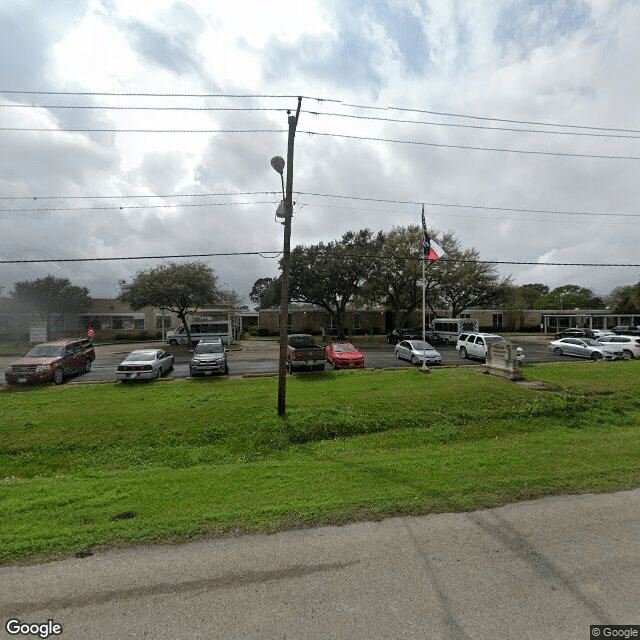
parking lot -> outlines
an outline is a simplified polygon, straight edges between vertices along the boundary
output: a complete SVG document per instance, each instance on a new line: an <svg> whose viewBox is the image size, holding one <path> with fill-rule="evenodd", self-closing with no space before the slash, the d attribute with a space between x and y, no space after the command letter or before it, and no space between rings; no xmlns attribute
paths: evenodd
<svg viewBox="0 0 640 640"><path fill-rule="evenodd" d="M230 377L277 374L278 367L279 344L277 340L247 340L239 341L235 348L228 353ZM115 380L116 367L131 350L143 348L162 348L162 343L138 343L96 344L96 358L90 373L70 378L71 382L98 382ZM365 359L365 367L372 369L399 368L414 368L412 364L395 358L393 345L366 341L354 343L362 349ZM579 360L555 355L548 350L549 338L537 335L522 335L512 341L525 349L527 363L580 361ZM479 361L461 359L454 345L439 344L435 346L443 358L443 366L465 366L483 364ZM184 349L176 350L174 370L168 375L166 379L183 379L189 377L189 354ZM0 360L0 383L4 384L4 369L16 356L2 356ZM331 370L331 365L327 365L327 370ZM173 349L167 345L168 351Z"/></svg>

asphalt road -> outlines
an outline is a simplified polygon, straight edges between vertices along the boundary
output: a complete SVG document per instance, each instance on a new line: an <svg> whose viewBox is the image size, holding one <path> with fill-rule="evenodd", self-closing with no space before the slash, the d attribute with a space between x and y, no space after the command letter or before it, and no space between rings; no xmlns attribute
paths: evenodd
<svg viewBox="0 0 640 640"><path fill-rule="evenodd" d="M278 373L278 342L274 340L250 340L240 342L241 350L232 350L228 355L230 377ZM142 348L162 348L161 343L147 343L96 345L96 358L91 373L73 377L69 380L74 383L85 382L108 381L115 380L115 371L117 366L131 350ZM366 341L357 345L363 348L366 367L378 369L404 367L415 367L410 363L397 360L393 353L393 346L384 344L368 345ZM534 335L528 335L517 338L517 344L525 349L526 361L530 363L542 362L571 361L576 359L560 356L556 356L548 350L549 339ZM443 366L465 366L482 364L481 362L461 359L454 345L435 345L443 358ZM188 353L177 353L174 369L167 378L174 379L183 379L189 376ZM4 368L14 357L0 357L0 383L4 383ZM166 346L167 351L171 351L172 347Z"/></svg>
<svg viewBox="0 0 640 640"><path fill-rule="evenodd" d="M552 497L483 511L399 518L341 526L202 540L178 546L151 546L95 552L92 556L29 566L0 567L0 638L23 637L8 634L5 625L12 618L24 624L60 624L62 640L155 639L294 640L321 639L589 640L591 624L624 625L640 623L640 489L616 494Z"/></svg>

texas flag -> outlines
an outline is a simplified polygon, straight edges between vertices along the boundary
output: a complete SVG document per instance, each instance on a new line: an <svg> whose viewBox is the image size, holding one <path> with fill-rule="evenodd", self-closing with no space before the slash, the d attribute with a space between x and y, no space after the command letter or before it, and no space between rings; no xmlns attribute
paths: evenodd
<svg viewBox="0 0 640 640"><path fill-rule="evenodd" d="M443 257L444 253L443 249L434 241L430 237L427 231L423 204L422 209L422 219L423 241L423 257L430 262L433 262Z"/></svg>

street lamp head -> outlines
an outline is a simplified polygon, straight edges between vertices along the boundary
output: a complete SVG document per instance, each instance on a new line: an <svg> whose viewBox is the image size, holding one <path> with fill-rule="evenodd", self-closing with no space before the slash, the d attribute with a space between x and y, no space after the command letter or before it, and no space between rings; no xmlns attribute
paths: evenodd
<svg viewBox="0 0 640 640"><path fill-rule="evenodd" d="M270 163L274 170L282 176L284 170L285 164L285 160L280 156L275 156L271 158Z"/></svg>

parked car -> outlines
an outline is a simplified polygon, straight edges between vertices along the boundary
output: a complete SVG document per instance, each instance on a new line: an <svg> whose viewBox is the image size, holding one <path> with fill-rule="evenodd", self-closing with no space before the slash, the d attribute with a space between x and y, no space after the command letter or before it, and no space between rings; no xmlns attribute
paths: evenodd
<svg viewBox="0 0 640 640"><path fill-rule="evenodd" d="M465 333L460 334L456 343L456 349L459 353L460 357L464 359L470 358L486 360L488 345L492 343L507 343L507 340L502 336L496 334L482 333ZM517 360L521 365L525 360L525 354L523 348L516 346L516 354Z"/></svg>
<svg viewBox="0 0 640 640"><path fill-rule="evenodd" d="M420 340L404 340L395 345L394 352L396 358L407 360L416 365L427 364L442 364L442 355L427 342Z"/></svg>
<svg viewBox="0 0 640 640"><path fill-rule="evenodd" d="M640 357L640 336L628 336L612 334L610 335L601 337L597 341L602 344L607 348L612 349L622 349L625 359L632 359Z"/></svg>
<svg viewBox="0 0 640 640"><path fill-rule="evenodd" d="M202 339L191 353L193 354L189 364L191 376L207 375L212 374L221 374L228 375L229 371L228 367L227 356L228 349L224 345L221 339Z"/></svg>
<svg viewBox="0 0 640 640"><path fill-rule="evenodd" d="M325 352L327 360L336 369L364 368L364 357L360 349L356 349L352 343L344 341L331 343L325 348Z"/></svg>
<svg viewBox="0 0 640 640"><path fill-rule="evenodd" d="M567 337L575 337L580 338L584 337L594 339L595 335L593 330L585 327L575 327L571 328L567 328L555 334L556 339Z"/></svg>
<svg viewBox="0 0 640 640"><path fill-rule="evenodd" d="M624 359L623 350L617 347L613 348L608 347L593 339L587 338L563 338L551 342L549 348L556 356L564 355L588 358L595 360L605 359L610 360Z"/></svg>
<svg viewBox="0 0 640 640"><path fill-rule="evenodd" d="M163 350L152 349L134 350L118 365L116 373L116 380L123 381L156 379L161 377L174 368L174 355Z"/></svg>
<svg viewBox="0 0 640 640"><path fill-rule="evenodd" d="M92 342L85 338L74 338L54 341L40 344L32 348L24 357L10 363L5 371L5 377L7 384L15 384L33 382L43 382L52 381L56 384L62 384L65 378L73 374L88 373L95 358L95 351Z"/></svg>
<svg viewBox="0 0 640 640"><path fill-rule="evenodd" d="M613 331L609 329L592 329L592 330L594 334L594 339L598 339L605 336L612 335Z"/></svg>
<svg viewBox="0 0 640 640"><path fill-rule="evenodd" d="M415 340L422 339L422 332L416 329L408 328L393 328L387 335L387 342L390 344L396 344L403 340Z"/></svg>
<svg viewBox="0 0 640 640"><path fill-rule="evenodd" d="M636 326L630 325L619 325L614 327L611 331L616 334L627 335L640 335L640 328Z"/></svg>

